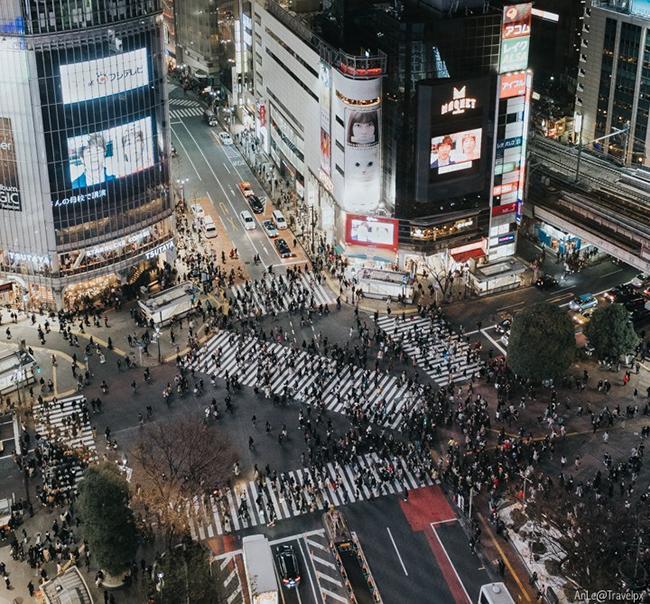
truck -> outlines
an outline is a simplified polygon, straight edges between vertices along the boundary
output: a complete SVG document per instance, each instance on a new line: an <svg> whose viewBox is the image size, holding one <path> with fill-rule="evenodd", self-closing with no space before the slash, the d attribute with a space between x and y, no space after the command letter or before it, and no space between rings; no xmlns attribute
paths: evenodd
<svg viewBox="0 0 650 604"><path fill-rule="evenodd" d="M256 604L278 604L279 598L279 589L274 566L272 551L267 538L263 535L252 535L243 538L242 545L243 557L251 603Z"/></svg>

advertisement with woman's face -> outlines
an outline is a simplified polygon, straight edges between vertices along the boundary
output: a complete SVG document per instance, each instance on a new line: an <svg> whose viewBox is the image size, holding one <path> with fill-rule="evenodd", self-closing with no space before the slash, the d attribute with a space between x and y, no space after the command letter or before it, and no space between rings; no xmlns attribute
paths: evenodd
<svg viewBox="0 0 650 604"><path fill-rule="evenodd" d="M345 152L345 197L344 210L353 212L371 213L377 209L380 201L380 181L379 108L360 109L346 108L346 115L347 120Z"/></svg>
<svg viewBox="0 0 650 604"><path fill-rule="evenodd" d="M84 188L111 181L126 176L153 166L154 160L152 123L151 118L144 118L140 120L95 133L68 138L67 143L70 160L69 169L72 189Z"/></svg>

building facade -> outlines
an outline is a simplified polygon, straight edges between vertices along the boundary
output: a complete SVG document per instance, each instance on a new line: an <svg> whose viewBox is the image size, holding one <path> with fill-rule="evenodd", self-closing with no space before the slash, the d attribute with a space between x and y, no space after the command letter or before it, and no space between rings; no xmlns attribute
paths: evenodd
<svg viewBox="0 0 650 604"><path fill-rule="evenodd" d="M650 144L650 131L648 127L648 120L650 109L650 4L644 0L593 0L586 6L581 46L575 107L576 117L576 128L584 144L589 144L596 139L610 134L616 129L625 131L619 135L593 143L592 148L633 167L650 166L648 151Z"/></svg>
<svg viewBox="0 0 650 604"><path fill-rule="evenodd" d="M174 245L172 205L169 193L169 130L161 8L158 0L55 1L48 3L7 0L0 5L0 26L4 32L0 44L0 183L0 277L4 282L3 300L56 306L97 297L108 288L126 283L136 267L171 253Z"/></svg>
<svg viewBox="0 0 650 604"><path fill-rule="evenodd" d="M443 10L406 3L397 7L361 2L317 10L309 4L268 2L241 3L235 83L232 103L245 127L252 129L280 172L292 183L304 204L302 210L330 244L354 263L414 272L427 270L433 257L446 256L453 268L514 255L516 228L521 209L531 77L527 71L532 5L492 8L468 0L458 11L453 3ZM352 41L345 41L346 31L356 32Z"/></svg>

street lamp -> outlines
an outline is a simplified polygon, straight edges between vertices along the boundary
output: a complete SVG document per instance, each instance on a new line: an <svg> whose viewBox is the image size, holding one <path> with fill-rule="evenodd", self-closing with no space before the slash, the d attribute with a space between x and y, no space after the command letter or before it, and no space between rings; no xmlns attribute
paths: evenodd
<svg viewBox="0 0 650 604"><path fill-rule="evenodd" d="M164 577L164 572L160 569L157 573L158 583L158 587L160 592L161 598L161 604L163 601L163 597Z"/></svg>

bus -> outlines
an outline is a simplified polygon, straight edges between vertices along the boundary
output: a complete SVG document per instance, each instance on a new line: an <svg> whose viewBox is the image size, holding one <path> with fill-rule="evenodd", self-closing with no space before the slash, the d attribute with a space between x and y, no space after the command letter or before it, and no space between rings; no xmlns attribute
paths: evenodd
<svg viewBox="0 0 650 604"><path fill-rule="evenodd" d="M515 601L510 594L504 583L490 583L482 586L479 595L478 604L515 604Z"/></svg>

